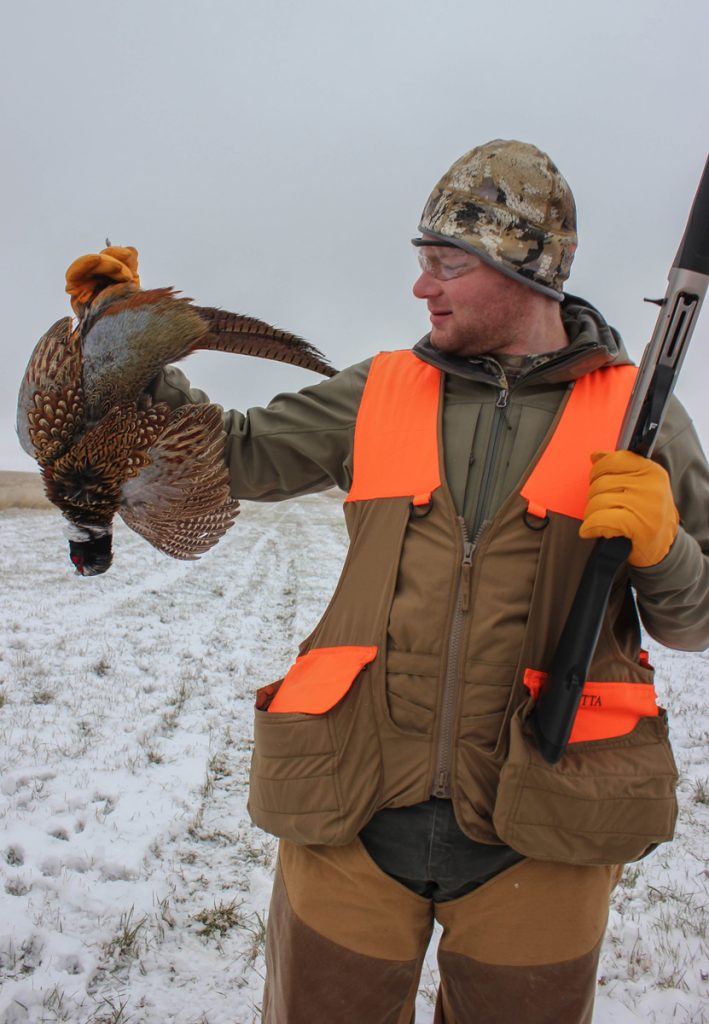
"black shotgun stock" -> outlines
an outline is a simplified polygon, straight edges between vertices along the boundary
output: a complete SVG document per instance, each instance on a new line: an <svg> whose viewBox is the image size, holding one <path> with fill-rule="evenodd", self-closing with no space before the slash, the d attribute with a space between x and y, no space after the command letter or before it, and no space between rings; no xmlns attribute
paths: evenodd
<svg viewBox="0 0 709 1024"><path fill-rule="evenodd" d="M618 439L617 448L630 450L646 457L650 455L692 335L709 282L709 161L708 157L681 243L668 277L668 286L652 337L644 353ZM545 682L538 697L532 717L539 749L546 761L553 764L561 758L568 742L602 624L615 575L631 551L631 542L625 537L595 541Z"/></svg>

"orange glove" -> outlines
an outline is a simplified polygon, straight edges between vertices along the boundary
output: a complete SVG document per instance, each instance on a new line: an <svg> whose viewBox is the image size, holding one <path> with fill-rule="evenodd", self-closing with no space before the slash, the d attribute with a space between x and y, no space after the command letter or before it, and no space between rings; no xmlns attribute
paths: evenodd
<svg viewBox="0 0 709 1024"><path fill-rule="evenodd" d="M138 251L133 247L108 246L98 254L94 253L82 256L75 260L66 271L66 291L69 295L74 312L79 315L81 307L90 302L103 281L104 287L111 283L132 283L139 287L140 281L138 274Z"/></svg>
<svg viewBox="0 0 709 1024"><path fill-rule="evenodd" d="M675 507L668 474L659 464L629 451L605 452L593 453L589 494L583 522L578 532L584 539L623 536L632 540L632 550L628 560L632 566L647 567L657 564L666 556L676 536L679 523L679 515Z"/></svg>

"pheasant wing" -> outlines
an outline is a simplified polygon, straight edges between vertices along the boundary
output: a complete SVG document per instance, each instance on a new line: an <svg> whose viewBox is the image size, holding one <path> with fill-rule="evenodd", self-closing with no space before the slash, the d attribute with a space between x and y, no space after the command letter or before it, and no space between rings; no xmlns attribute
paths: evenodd
<svg viewBox="0 0 709 1024"><path fill-rule="evenodd" d="M209 307L194 307L208 328L208 332L195 347L249 355L275 360L303 367L330 377L337 372L318 349L298 336L270 325L256 318Z"/></svg>
<svg viewBox="0 0 709 1024"><path fill-rule="evenodd" d="M135 401L162 367L179 360L196 349L209 349L257 356L294 364L331 376L336 372L317 349L296 335L276 328L258 319L209 307L194 306L189 299L181 297L171 288L145 290L106 289L93 304L82 326L83 383L86 396L87 418L97 420L116 404L125 401Z"/></svg>
<svg viewBox="0 0 709 1024"><path fill-rule="evenodd" d="M228 470L224 462L224 432L221 409L216 405L180 406L172 415L164 431L147 453L149 464L123 486L119 512L127 525L158 549L176 558L192 559L212 547L231 526L238 512L238 502L230 497Z"/></svg>
<svg viewBox="0 0 709 1024"><path fill-rule="evenodd" d="M17 412L17 430L21 447L43 467L48 465L67 451L84 422L84 400L81 382L81 356L78 334L72 331L72 320L68 317L56 322L39 340L31 356L20 387Z"/></svg>
<svg viewBox="0 0 709 1024"><path fill-rule="evenodd" d="M231 527L238 513L238 502L233 501L231 508L225 506L212 512L165 523L159 517L151 518L138 518L126 508L120 513L126 524L158 550L176 559L185 560L194 560L214 546Z"/></svg>
<svg viewBox="0 0 709 1024"><path fill-rule="evenodd" d="M132 291L116 300L102 296L92 305L90 314L82 328L83 376L88 416L97 420L115 405L125 401L136 401L160 369L168 363L181 359L195 347L208 329L188 298L179 298L171 287L156 290Z"/></svg>

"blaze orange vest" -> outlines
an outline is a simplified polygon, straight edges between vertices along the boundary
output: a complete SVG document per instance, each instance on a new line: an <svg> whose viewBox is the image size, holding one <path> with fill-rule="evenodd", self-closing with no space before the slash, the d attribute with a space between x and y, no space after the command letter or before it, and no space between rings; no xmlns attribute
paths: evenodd
<svg viewBox="0 0 709 1024"><path fill-rule="evenodd" d="M408 496L416 507L426 506L442 483L437 437L442 371L420 360L410 350L379 354L372 363L356 423L354 441L354 476L347 503ZM622 364L597 370L577 379L561 416L538 461L520 490L530 515L543 520L549 511L582 521L586 502L592 452L614 449L638 368ZM376 656L376 647L315 648L299 658L284 679L268 709L272 712L324 713L343 697L349 683L356 675L352 668L362 668ZM658 715L654 686L650 683L587 682L569 742L573 743L619 736L631 732L641 717ZM535 697L543 684L544 673L528 667L523 683Z"/></svg>

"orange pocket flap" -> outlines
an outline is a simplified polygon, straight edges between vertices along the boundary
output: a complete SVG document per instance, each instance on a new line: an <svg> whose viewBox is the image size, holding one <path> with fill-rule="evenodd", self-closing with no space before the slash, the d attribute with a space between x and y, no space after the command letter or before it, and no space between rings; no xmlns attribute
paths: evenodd
<svg viewBox="0 0 709 1024"><path fill-rule="evenodd" d="M363 668L376 658L378 647L352 646L342 647L316 648L298 657L286 675L268 708L268 712L285 713L323 714L328 711L344 697Z"/></svg>
<svg viewBox="0 0 709 1024"><path fill-rule="evenodd" d="M585 684L568 743L574 743L622 736L632 731L642 717L658 717L655 687L650 683L606 682L589 681ZM546 673L531 669L526 669L523 683L533 696L537 697L546 679Z"/></svg>

